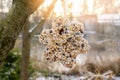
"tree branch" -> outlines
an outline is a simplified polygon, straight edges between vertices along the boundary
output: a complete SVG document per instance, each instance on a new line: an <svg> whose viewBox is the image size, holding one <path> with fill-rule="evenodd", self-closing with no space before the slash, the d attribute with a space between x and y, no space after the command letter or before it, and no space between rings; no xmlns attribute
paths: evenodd
<svg viewBox="0 0 120 80"><path fill-rule="evenodd" d="M14 46L16 39L21 31L23 27L24 23L25 25L26 20L30 15L31 14L40 6L38 5L41 5L44 0L17 0L13 3L15 4L12 4L12 7L8 14L6 18L3 22L2 24L3 28L2 32L0 32L0 66L1 66L3 62L6 58L8 53Z"/></svg>
<svg viewBox="0 0 120 80"><path fill-rule="evenodd" d="M29 34L29 28L30 24L28 18L23 28L22 35L22 42L23 40L22 47L22 55L21 59L22 57L21 62L21 75L20 80L28 80L28 68L29 64L30 52L30 42L31 42Z"/></svg>
<svg viewBox="0 0 120 80"><path fill-rule="evenodd" d="M51 4L49 8L48 9L48 10L45 15L44 17L45 19L40 21L36 27L30 34L30 38L32 38L35 34L39 32L40 29L44 24L46 20L49 16L54 7L57 0L54 0Z"/></svg>

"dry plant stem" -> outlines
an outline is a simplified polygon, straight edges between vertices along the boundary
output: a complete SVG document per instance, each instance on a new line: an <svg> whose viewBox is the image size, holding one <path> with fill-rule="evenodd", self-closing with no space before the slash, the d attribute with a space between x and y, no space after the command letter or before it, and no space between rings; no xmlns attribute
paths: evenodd
<svg viewBox="0 0 120 80"><path fill-rule="evenodd" d="M98 78L105 79L112 79L114 76L112 71L110 70L102 74L95 74L91 72L87 72L87 74L79 78L82 79L84 79L82 78L89 80L94 80L95 77L95 80Z"/></svg>

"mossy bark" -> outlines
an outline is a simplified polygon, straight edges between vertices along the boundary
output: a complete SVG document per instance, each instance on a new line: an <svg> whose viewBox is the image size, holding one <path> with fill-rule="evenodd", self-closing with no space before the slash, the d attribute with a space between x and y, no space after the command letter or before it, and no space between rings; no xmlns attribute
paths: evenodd
<svg viewBox="0 0 120 80"><path fill-rule="evenodd" d="M15 0L17 1L13 1L12 7L9 12L7 16L1 24L0 22L0 30L1 28L0 37L0 67L6 58L8 53L14 46L16 39L21 31L23 27L23 26L26 22L26 20L30 15L31 14L33 13L44 0Z"/></svg>

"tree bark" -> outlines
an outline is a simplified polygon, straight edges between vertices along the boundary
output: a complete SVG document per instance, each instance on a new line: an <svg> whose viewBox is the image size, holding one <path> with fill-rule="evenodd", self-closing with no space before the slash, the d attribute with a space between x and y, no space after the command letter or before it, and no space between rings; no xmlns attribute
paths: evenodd
<svg viewBox="0 0 120 80"><path fill-rule="evenodd" d="M45 21L48 17L50 14L55 5L56 1L57 0L53 1L48 9L48 10L45 15L45 19L46 18L45 20L42 20L38 25L33 31L34 31L32 35L32 37L29 32L29 25L30 27L29 23L30 24L28 20L27 21L24 26L23 28L23 32L22 36L23 34L23 40L22 38L23 43L22 48L22 56L21 69L21 75L20 80L28 80L28 73L29 75L28 70L30 55L30 44L31 40L35 34L36 33L38 32L39 28L40 28L44 25ZM37 27L37 32L36 30Z"/></svg>
<svg viewBox="0 0 120 80"><path fill-rule="evenodd" d="M14 46L16 39L21 31L24 24L25 24L26 20L30 15L31 14L38 8L40 4L42 4L44 0L14 0L12 6L12 7L8 14L6 18L1 25L1 20L0 23L0 29L2 29L0 33L0 66L1 68L2 64L6 58L8 53Z"/></svg>
<svg viewBox="0 0 120 80"><path fill-rule="evenodd" d="M30 52L30 42L31 40L29 34L29 21L27 21L23 28L23 34L22 35L23 37L22 42L23 40L22 49L22 55L21 68L21 78L20 76L21 79L19 80L28 80L28 68L29 64Z"/></svg>

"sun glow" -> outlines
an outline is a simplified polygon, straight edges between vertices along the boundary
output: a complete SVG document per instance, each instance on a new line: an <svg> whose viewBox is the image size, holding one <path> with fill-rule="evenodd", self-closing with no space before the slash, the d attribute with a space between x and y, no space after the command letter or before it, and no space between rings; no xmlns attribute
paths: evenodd
<svg viewBox="0 0 120 80"><path fill-rule="evenodd" d="M87 0L88 10L89 13L91 14L93 11L93 1L95 0Z"/></svg>
<svg viewBox="0 0 120 80"><path fill-rule="evenodd" d="M47 9L52 2L54 0L45 0L43 4L43 6L42 4L39 8L39 10L47 11Z"/></svg>
<svg viewBox="0 0 120 80"><path fill-rule="evenodd" d="M87 15L88 14L92 14L93 12L93 8L94 2L93 4L94 0L65 0L64 1L64 3L63 2L60 2L64 0L62 0L57 0L57 1L54 8L53 12L55 13L54 16L62 16L66 15L79 16L83 14L85 14L84 10L87 10ZM41 9L44 9L42 8L47 9L48 6L49 8L49 6L53 0L45 0L44 4L43 5L42 7L41 5ZM86 3L87 7L87 9L85 7L84 3ZM62 5L64 4L64 6Z"/></svg>
<svg viewBox="0 0 120 80"><path fill-rule="evenodd" d="M54 10L54 11L57 17L58 16L62 16L63 14L63 10L61 0L58 0L56 3Z"/></svg>
<svg viewBox="0 0 120 80"><path fill-rule="evenodd" d="M73 16L79 16L82 10L81 6L83 2L83 0L68 0L68 3L71 3L71 8L70 12L71 12Z"/></svg>

